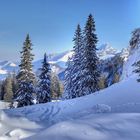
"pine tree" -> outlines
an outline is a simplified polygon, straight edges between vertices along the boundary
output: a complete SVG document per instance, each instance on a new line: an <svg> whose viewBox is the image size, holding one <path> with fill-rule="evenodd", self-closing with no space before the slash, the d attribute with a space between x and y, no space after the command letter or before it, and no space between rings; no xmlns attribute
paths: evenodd
<svg viewBox="0 0 140 140"><path fill-rule="evenodd" d="M83 52L84 58L82 62L81 61L82 65L82 69L83 77L81 81L80 79L82 90L85 95L88 94L92 93L98 90L99 90L98 81L99 81L100 73L98 69L99 59L97 56L96 51L96 45L98 41L97 36L95 33L96 29L95 28L95 22L91 14L90 14L86 23L86 25L84 31L84 54Z"/></svg>
<svg viewBox="0 0 140 140"><path fill-rule="evenodd" d="M73 68L73 56L71 57L69 57L67 63L66 62L67 68L65 70L65 75L64 88L65 86L64 91L63 98L66 99L71 99L75 97L73 97L73 93L72 86L73 88L72 77L73 72L72 74Z"/></svg>
<svg viewBox="0 0 140 140"><path fill-rule="evenodd" d="M18 102L18 107L26 106L28 105L32 105L33 103L33 93L35 92L34 90L34 86L35 76L32 70L33 65L32 67L33 56L35 56L31 53L32 49L32 45L29 35L27 35L25 42L23 44L23 51L21 51L21 62L19 66L20 68L18 75L17 74L18 89L13 100Z"/></svg>
<svg viewBox="0 0 140 140"><path fill-rule="evenodd" d="M52 73L51 76L51 98L53 99L57 99L61 96L62 92L62 85L57 75L55 74L57 73Z"/></svg>
<svg viewBox="0 0 140 140"><path fill-rule="evenodd" d="M137 81L140 82L140 61L137 62L132 65L136 67L136 69L132 72L136 72L134 73L138 74L139 78L138 77Z"/></svg>
<svg viewBox="0 0 140 140"><path fill-rule="evenodd" d="M44 57L44 61L42 63L42 68L39 69L41 73L39 76L39 81L38 90L37 99L39 103L46 103L51 101L51 70L49 62L48 64L46 53L45 53Z"/></svg>
<svg viewBox="0 0 140 140"><path fill-rule="evenodd" d="M12 86L13 96L13 98L18 88L18 83L17 82L16 75L15 70L11 76L12 76Z"/></svg>
<svg viewBox="0 0 140 140"><path fill-rule="evenodd" d="M120 77L118 73L115 73L114 75L113 84L116 83L118 83L120 79Z"/></svg>
<svg viewBox="0 0 140 140"><path fill-rule="evenodd" d="M66 73L65 78L65 91L66 97L70 99L70 98L74 98L79 97L83 95L82 92L81 88L80 81L82 75L81 66L82 65L81 62L83 59L83 40L81 28L79 24L78 23L77 29L76 29L73 41L74 43L73 51L74 53L72 57L70 58L69 59L67 64L67 68L65 72Z"/></svg>
<svg viewBox="0 0 140 140"><path fill-rule="evenodd" d="M132 33L132 36L130 42L130 48L133 49L138 47L140 43L140 28L135 29Z"/></svg>
<svg viewBox="0 0 140 140"><path fill-rule="evenodd" d="M99 62L99 58L97 56L96 52L97 36L95 33L95 23L93 18L90 14L86 24L84 32L84 38L81 33L80 25L77 26L77 29L75 33L74 42L74 54L71 59L69 59L67 64L67 68L65 72L65 97L71 99L69 98L74 98L78 97L95 92L95 91L99 90L99 83L100 73L98 67Z"/></svg>
<svg viewBox="0 0 140 140"><path fill-rule="evenodd" d="M10 75L6 78L4 88L5 95L4 93L4 101L9 102L13 101L12 100L13 95L12 84L12 79Z"/></svg>
<svg viewBox="0 0 140 140"><path fill-rule="evenodd" d="M84 58L83 57L83 38L81 28L79 24L78 24L75 34L73 41L74 41L74 48L73 46L74 50L73 48L74 53L73 58L72 78L72 85L73 83L72 89L73 93L71 94L73 94L73 98L79 97L83 95L83 93L81 89L81 83L80 83L82 76L82 66L83 64L81 63Z"/></svg>
<svg viewBox="0 0 140 140"><path fill-rule="evenodd" d="M99 87L100 90L106 88L107 87L106 82L106 78L107 77L104 76L100 77L100 78L98 83Z"/></svg>
<svg viewBox="0 0 140 140"><path fill-rule="evenodd" d="M5 81L4 79L1 83L0 98L0 100L4 100L5 88Z"/></svg>

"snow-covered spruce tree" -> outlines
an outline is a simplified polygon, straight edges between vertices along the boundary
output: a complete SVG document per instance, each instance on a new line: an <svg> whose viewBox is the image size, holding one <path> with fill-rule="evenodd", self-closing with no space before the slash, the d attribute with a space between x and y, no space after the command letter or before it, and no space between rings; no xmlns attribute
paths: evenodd
<svg viewBox="0 0 140 140"><path fill-rule="evenodd" d="M64 93L62 98L66 99L70 99L74 98L73 95L73 90L72 89L73 85L72 80L72 76L73 72L72 74L73 68L73 56L71 57L69 57L66 66L67 64L67 68L65 69L65 73L64 88Z"/></svg>
<svg viewBox="0 0 140 140"><path fill-rule="evenodd" d="M72 57L70 58L69 59L67 64L67 68L65 72L65 94L67 95L66 98L71 99L69 98L74 98L79 97L83 95L83 93L81 89L81 85L80 80L82 75L81 66L82 65L81 62L83 59L83 43L82 38L83 40L81 28L79 24L78 23L77 29L76 29L73 41L74 43L73 51L74 53Z"/></svg>
<svg viewBox="0 0 140 140"><path fill-rule="evenodd" d="M37 99L38 103L46 103L51 101L51 70L50 65L47 60L47 56L45 52L43 63L42 61L42 68L38 69L40 70L39 81L38 88Z"/></svg>
<svg viewBox="0 0 140 140"><path fill-rule="evenodd" d="M83 52L84 59L81 61L82 65L82 75L83 73L82 79L80 79L82 90L82 91L86 96L86 94L90 94L98 90L99 90L98 81L99 83L100 73L98 67L99 62L99 58L97 57L96 50L96 45L98 41L97 36L95 33L96 29L95 28L95 22L91 14L90 14L86 23L86 25L84 31L84 54Z"/></svg>
<svg viewBox="0 0 140 140"><path fill-rule="evenodd" d="M140 28L135 29L132 33L132 37L130 41L130 46L131 50L138 47L140 44Z"/></svg>
<svg viewBox="0 0 140 140"><path fill-rule="evenodd" d="M140 59L139 61L133 64L133 66L137 67L136 68L133 72L137 73L139 78L138 77L137 81L140 82Z"/></svg>
<svg viewBox="0 0 140 140"><path fill-rule="evenodd" d="M132 33L132 36L130 42L130 47L132 51L134 49L140 47L140 28L135 29ZM139 83L140 81L140 60L136 62L132 65L136 67L136 68L133 72L137 73L139 77L137 80Z"/></svg>
<svg viewBox="0 0 140 140"><path fill-rule="evenodd" d="M5 88L5 81L1 81L0 86L0 100L4 100Z"/></svg>
<svg viewBox="0 0 140 140"><path fill-rule="evenodd" d="M21 62L19 66L20 69L17 76L18 88L17 92L16 92L14 97L14 101L17 101L18 103L17 107L24 107L22 106L32 105L33 103L33 97L34 99L33 95L35 91L34 90L34 86L35 76L32 70L32 64L33 56L35 56L31 53L32 49L32 44L30 39L29 34L28 34L24 43L23 44L23 50L21 52Z"/></svg>
<svg viewBox="0 0 140 140"><path fill-rule="evenodd" d="M78 24L74 37L73 41L74 43L73 51L74 51L73 59L72 78L72 85L73 83L72 89L73 93L72 91L72 97L74 98L78 97L83 96L83 94L80 81L81 81L81 77L83 76L82 73L82 66L83 64L81 63L84 58L83 57L83 38L81 28L79 24Z"/></svg>

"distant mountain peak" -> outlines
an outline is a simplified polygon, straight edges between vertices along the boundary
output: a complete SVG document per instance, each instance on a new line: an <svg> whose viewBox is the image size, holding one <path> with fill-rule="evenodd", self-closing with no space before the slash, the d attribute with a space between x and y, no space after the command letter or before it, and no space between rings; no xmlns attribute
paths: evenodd
<svg viewBox="0 0 140 140"><path fill-rule="evenodd" d="M110 50L108 51L112 50L111 51L113 50L113 52L116 51L114 52L118 51L118 50L114 48L108 43L105 43L101 45L98 49L100 51L104 51L102 50L106 51Z"/></svg>
<svg viewBox="0 0 140 140"><path fill-rule="evenodd" d="M109 43L105 43L101 45L98 49L97 54L100 59L106 59L110 57L114 57L119 51L111 46Z"/></svg>
<svg viewBox="0 0 140 140"><path fill-rule="evenodd" d="M0 74L7 74L7 71L5 70L0 69Z"/></svg>

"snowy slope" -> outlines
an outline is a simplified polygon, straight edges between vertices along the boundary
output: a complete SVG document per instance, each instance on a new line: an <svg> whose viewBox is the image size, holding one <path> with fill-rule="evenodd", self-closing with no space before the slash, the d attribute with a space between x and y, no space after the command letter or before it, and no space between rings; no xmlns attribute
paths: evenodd
<svg viewBox="0 0 140 140"><path fill-rule="evenodd" d="M88 114L87 116L76 119L65 121L58 123L42 131L38 134L34 136L25 139L28 140L40 140L38 139L45 140L139 140L140 134L140 124L139 120L140 114L95 114Z"/></svg>
<svg viewBox="0 0 140 140"><path fill-rule="evenodd" d="M18 65L19 64L11 61L0 61L0 80L6 79L5 78L9 73L13 73L13 72L18 70L18 66L17 68Z"/></svg>
<svg viewBox="0 0 140 140"><path fill-rule="evenodd" d="M138 48L135 48L131 50L130 50L129 54L130 53L127 60L125 62L123 67L123 71L121 79L126 79L131 76L136 74L133 72L136 68L137 67L133 66L134 63L140 60L140 44Z"/></svg>
<svg viewBox="0 0 140 140"><path fill-rule="evenodd" d="M2 114L2 123L1 127L4 129L1 129L3 136L0 137L0 140L17 140L21 139L28 140L113 140L139 140L140 134L140 124L139 117L140 119L140 114L136 113L132 113L112 114L88 114L85 116L79 118L75 118L70 120L59 122L46 128L36 123L23 118L11 118L4 114L5 113L0 113ZM9 127L5 124L9 124L7 123L11 122L11 126ZM23 125L18 125L21 124Z"/></svg>
<svg viewBox="0 0 140 140"><path fill-rule="evenodd" d="M10 70L11 71L15 69L13 68L16 68L18 64L14 62L10 61L0 61L0 69Z"/></svg>
<svg viewBox="0 0 140 140"><path fill-rule="evenodd" d="M130 40L128 50L129 50L129 54L128 58L127 58L125 63L124 63L122 76L121 79L126 79L133 75L135 75L135 73L133 72L136 68L137 67L133 66L133 64L140 60L140 28L135 29L132 33L132 36Z"/></svg>
<svg viewBox="0 0 140 140"><path fill-rule="evenodd" d="M0 140L7 140L7 138L17 140L23 138L30 140L37 140L39 139L44 140L48 139L59 140L92 140L94 136L96 140L113 140L111 139L120 140L139 140L140 134L140 120L139 122L140 114L140 99L139 101L140 94L139 92L140 88L139 83L136 82L136 77L132 76L125 80L113 85L106 89L99 92L95 95L93 94L75 99L64 101L55 102L44 104L37 105L21 108L9 110L5 110L0 113L0 127L1 127L0 131L1 135ZM130 112L132 114L126 114ZM101 114L106 113L108 114Z"/></svg>
<svg viewBox="0 0 140 140"><path fill-rule="evenodd" d="M120 57L124 59L124 61L125 63L128 59L130 52L130 48L129 47L127 48L123 48L119 54L120 54Z"/></svg>

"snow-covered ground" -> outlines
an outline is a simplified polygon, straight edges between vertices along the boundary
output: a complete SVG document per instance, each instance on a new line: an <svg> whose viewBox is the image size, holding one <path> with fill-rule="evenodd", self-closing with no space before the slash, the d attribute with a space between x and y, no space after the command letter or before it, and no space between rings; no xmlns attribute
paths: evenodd
<svg viewBox="0 0 140 140"><path fill-rule="evenodd" d="M0 101L0 109L8 109L9 107L9 103L8 102Z"/></svg>
<svg viewBox="0 0 140 140"><path fill-rule="evenodd" d="M25 140L40 140L38 139L45 140L139 140L140 136L140 114L132 113L134 114L128 114L124 113L126 114L93 114L87 115L83 117L76 119L65 121L58 123L44 130L37 135L28 138Z"/></svg>
<svg viewBox="0 0 140 140"><path fill-rule="evenodd" d="M79 117L75 117L61 121L55 122L50 125L48 122L49 122L49 118L42 120L42 123L38 123L19 116L14 117L8 116L5 113L1 113L0 132L0 140L17 140L21 139L28 140L113 140L139 140L140 136L140 114L138 113L123 113L95 114L91 113L87 114L84 114Z"/></svg>
<svg viewBox="0 0 140 140"><path fill-rule="evenodd" d="M133 72L135 68L133 65L135 63L140 60L140 45L139 47L130 51L130 54L127 60L124 64L123 68L122 79L126 79L131 76L134 75L134 72Z"/></svg>
<svg viewBox="0 0 140 140"><path fill-rule="evenodd" d="M20 139L33 140L79 140L115 140L139 140L140 136L140 92L140 85L136 81L136 77L132 76L125 80L113 85L108 88L97 93L75 99L65 101L61 101L44 104L36 105L22 108L14 109L5 109L0 112L0 140L16 140Z"/></svg>

